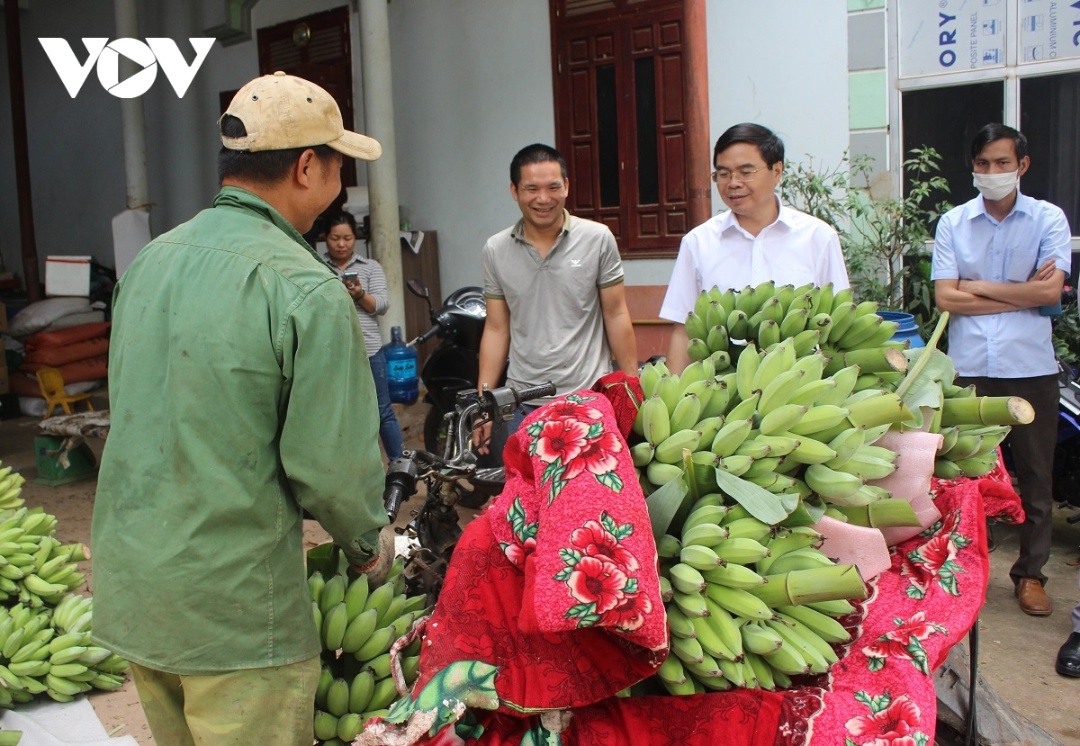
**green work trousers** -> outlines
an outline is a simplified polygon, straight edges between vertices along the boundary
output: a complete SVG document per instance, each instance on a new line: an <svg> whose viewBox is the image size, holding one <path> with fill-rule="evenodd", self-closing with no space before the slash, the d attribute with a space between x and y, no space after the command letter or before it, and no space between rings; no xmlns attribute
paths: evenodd
<svg viewBox="0 0 1080 746"><path fill-rule="evenodd" d="M216 675L175 675L132 664L132 675L155 742L159 746L225 746L259 744L310 746L313 741L314 697L321 669L318 657L297 663L278 667L247 669Z"/></svg>

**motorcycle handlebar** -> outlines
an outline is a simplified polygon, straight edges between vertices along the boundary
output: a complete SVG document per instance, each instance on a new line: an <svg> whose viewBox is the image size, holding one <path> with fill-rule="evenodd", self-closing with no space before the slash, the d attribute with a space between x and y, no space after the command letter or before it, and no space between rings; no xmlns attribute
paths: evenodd
<svg viewBox="0 0 1080 746"><path fill-rule="evenodd" d="M382 499L391 523L395 521L402 505L416 492L421 467L414 456L423 455L421 460L428 464L437 463L447 467L476 463L475 456L469 448L470 435L475 415L482 412L488 417L508 420L518 404L545 396L554 395L556 388L553 383L548 382L518 390L508 386L487 392L483 400L477 398L474 391L472 403L464 406L459 402L452 436L456 441L455 458L446 461L424 451L418 452L406 451L391 463L387 471Z"/></svg>
<svg viewBox="0 0 1080 746"><path fill-rule="evenodd" d="M517 395L519 402L525 402L546 396L550 396L556 394L556 388L554 384L550 382L545 383L530 387L517 391Z"/></svg>
<svg viewBox="0 0 1080 746"><path fill-rule="evenodd" d="M402 505L415 493L418 476L418 467L411 457L411 453L407 451L391 463L386 474L383 496L383 503L391 523L395 521Z"/></svg>
<svg viewBox="0 0 1080 746"><path fill-rule="evenodd" d="M436 324L410 342L409 341L409 346L414 346L422 344L437 334L440 330L440 325Z"/></svg>
<svg viewBox="0 0 1080 746"><path fill-rule="evenodd" d="M398 484L387 485L383 498L384 505L391 523L396 520L402 505L409 497L402 485Z"/></svg>

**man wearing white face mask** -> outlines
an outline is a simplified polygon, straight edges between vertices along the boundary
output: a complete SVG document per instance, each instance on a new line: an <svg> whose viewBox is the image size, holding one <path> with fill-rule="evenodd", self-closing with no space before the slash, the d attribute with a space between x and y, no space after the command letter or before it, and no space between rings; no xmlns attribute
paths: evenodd
<svg viewBox="0 0 1080 746"><path fill-rule="evenodd" d="M1056 206L1020 193L1019 179L1030 167L1025 136L1004 124L988 124L978 132L971 146L974 184L981 195L941 216L937 229L932 272L938 309L950 312L949 349L961 385L974 384L979 395L1017 395L1029 400L1036 412L1033 424L1014 428L1009 437L1026 519L1020 530L1020 554L1010 571L1021 609L1030 616L1048 616L1053 609L1043 586L1047 578L1042 570L1050 554L1052 501L1051 486L1058 403L1057 365L1051 340L1051 322L1039 309L1059 302L1064 279L1071 271L1070 230L1064 212Z"/></svg>

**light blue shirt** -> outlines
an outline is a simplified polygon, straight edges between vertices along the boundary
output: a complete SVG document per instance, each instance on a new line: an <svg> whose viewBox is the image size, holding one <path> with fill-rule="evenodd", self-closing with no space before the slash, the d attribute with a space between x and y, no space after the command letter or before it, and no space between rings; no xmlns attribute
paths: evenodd
<svg viewBox="0 0 1080 746"><path fill-rule="evenodd" d="M987 213L982 195L947 212L938 222L931 280L983 280L1001 283L1028 281L1038 266L1052 258L1056 266L1068 275L1071 271L1070 229L1063 211L1053 204L1018 193L1016 205L1003 221L998 222ZM1051 338L1051 319L1039 314L1038 307L996 314L972 315L951 314L949 329L949 354L959 375L972 377L1017 378L1056 374L1057 368Z"/></svg>

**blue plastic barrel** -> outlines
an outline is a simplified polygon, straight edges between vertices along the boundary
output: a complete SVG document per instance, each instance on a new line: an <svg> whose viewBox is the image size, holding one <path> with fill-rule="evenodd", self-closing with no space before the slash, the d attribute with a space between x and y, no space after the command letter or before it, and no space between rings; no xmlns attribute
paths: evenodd
<svg viewBox="0 0 1080 746"><path fill-rule="evenodd" d="M387 363L388 381L389 392L391 401L395 403L412 404L418 399L419 391L417 368L417 351L412 347L406 345L402 339L400 327L396 326L391 328L392 341L383 348Z"/></svg>
<svg viewBox="0 0 1080 746"><path fill-rule="evenodd" d="M910 348L925 347L925 342L921 337L913 314L894 311L879 311L878 315L886 321L898 322L899 326L890 341L908 341Z"/></svg>

